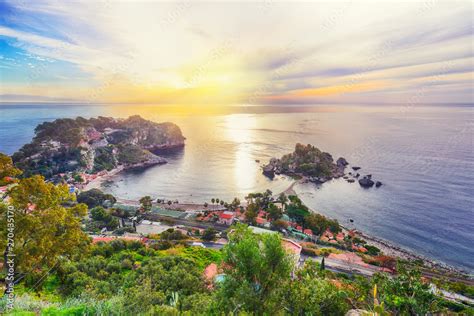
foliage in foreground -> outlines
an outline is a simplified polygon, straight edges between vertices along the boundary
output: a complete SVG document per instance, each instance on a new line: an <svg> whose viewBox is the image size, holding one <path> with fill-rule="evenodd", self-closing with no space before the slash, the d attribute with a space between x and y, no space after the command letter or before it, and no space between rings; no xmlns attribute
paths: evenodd
<svg viewBox="0 0 474 316"><path fill-rule="evenodd" d="M56 298L46 301L35 298L30 294L21 296L17 302L17 315L29 315L25 312L40 313L44 315L212 315L230 314L247 315L344 315L350 308L360 308L371 312L376 311L380 314L419 315L456 308L462 314L469 314L470 310L444 302L430 292L428 284L422 280L418 272L399 268L400 274L392 278L385 275L377 275L371 279L337 275L324 269L316 262L308 261L302 269L295 269L295 262L282 246L279 235L273 234L254 235L246 226L238 225L229 234L229 244L221 251L196 247L179 246L165 250L156 250L136 242L117 240L107 244L93 245L89 252L62 264L38 291L45 297L53 292ZM219 263L225 276L220 282L209 283L203 276L204 267L213 262ZM374 295L375 285L378 290Z"/></svg>

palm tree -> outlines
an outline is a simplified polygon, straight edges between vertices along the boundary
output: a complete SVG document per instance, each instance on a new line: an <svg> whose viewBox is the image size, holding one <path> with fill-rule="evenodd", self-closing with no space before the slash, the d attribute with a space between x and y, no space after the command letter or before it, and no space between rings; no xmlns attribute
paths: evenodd
<svg viewBox="0 0 474 316"><path fill-rule="evenodd" d="M278 202L281 203L282 206L282 210L286 209L285 208L285 206L288 201L288 200L287 196L283 193L281 193L278 198Z"/></svg>

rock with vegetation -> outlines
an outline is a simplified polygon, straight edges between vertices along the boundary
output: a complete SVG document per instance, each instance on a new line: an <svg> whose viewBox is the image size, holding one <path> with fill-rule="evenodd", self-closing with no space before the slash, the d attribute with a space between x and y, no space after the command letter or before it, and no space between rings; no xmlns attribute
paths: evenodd
<svg viewBox="0 0 474 316"><path fill-rule="evenodd" d="M184 138L179 127L172 123L157 123L144 119L139 116L132 116L126 119L118 119L107 117L100 117L87 119L80 117L73 119L58 119L54 121L41 123L35 128L35 135L32 141L24 146L12 156L15 166L23 170L25 176L40 174L47 178L51 178L58 174L83 172L88 173L95 173L105 170L109 171L120 166L127 168L144 167L164 163L164 159L154 154L159 150L175 148L184 146Z"/></svg>
<svg viewBox="0 0 474 316"><path fill-rule="evenodd" d="M283 174L310 177L313 181L324 182L332 178L337 178L344 175L344 170L348 162L342 157L335 163L332 155L317 148L309 144L305 146L305 145L299 143L296 144L294 152L283 156L279 159L273 157L268 164L263 167L263 173L271 178L276 174Z"/></svg>

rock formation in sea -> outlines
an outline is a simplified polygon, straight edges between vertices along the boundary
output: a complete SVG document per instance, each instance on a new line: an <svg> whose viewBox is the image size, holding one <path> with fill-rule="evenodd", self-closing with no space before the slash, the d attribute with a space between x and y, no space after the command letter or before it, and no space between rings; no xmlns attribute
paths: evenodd
<svg viewBox="0 0 474 316"><path fill-rule="evenodd" d="M331 154L322 151L311 145L304 145L297 143L294 152L286 155L280 158L272 158L267 165L263 166L263 174L264 174L272 179L276 174L282 174L307 177L309 181L320 183L323 183L333 178L338 178L344 176L344 171L348 163L346 159L342 157L337 159L336 163L335 163Z"/></svg>

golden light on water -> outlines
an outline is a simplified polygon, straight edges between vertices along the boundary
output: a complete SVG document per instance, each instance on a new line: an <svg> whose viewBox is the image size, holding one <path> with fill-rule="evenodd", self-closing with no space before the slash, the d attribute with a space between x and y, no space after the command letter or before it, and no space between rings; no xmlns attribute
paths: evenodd
<svg viewBox="0 0 474 316"><path fill-rule="evenodd" d="M254 130L258 125L258 121L255 115L235 114L237 115L229 115L225 117L225 124L226 138L235 143L235 147L234 180L237 187L248 189L252 188L255 184L256 180L256 172L248 172L255 170L255 162L252 157L251 148L252 147L250 143L255 139L255 134Z"/></svg>

